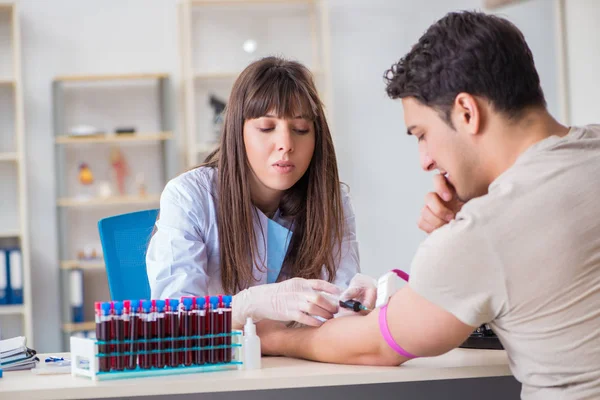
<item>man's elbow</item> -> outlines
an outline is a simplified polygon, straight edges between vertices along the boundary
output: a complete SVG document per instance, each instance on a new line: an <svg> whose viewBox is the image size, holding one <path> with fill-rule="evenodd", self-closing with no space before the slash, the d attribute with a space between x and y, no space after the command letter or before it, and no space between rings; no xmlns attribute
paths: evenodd
<svg viewBox="0 0 600 400"><path fill-rule="evenodd" d="M365 365L378 366L398 366L409 360L409 359L400 355L395 352L385 344L385 346L378 346L371 351L367 354L362 355L359 360L359 364Z"/></svg>

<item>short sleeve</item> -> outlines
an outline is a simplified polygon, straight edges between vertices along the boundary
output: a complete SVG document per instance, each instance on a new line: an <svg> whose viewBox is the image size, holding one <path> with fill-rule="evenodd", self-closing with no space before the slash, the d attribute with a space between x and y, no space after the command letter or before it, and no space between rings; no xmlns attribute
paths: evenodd
<svg viewBox="0 0 600 400"><path fill-rule="evenodd" d="M476 327L494 320L501 312L506 302L505 280L501 265L484 231L472 217L464 215L445 226L433 232L420 246L412 262L409 285L417 293L452 314L465 324Z"/></svg>

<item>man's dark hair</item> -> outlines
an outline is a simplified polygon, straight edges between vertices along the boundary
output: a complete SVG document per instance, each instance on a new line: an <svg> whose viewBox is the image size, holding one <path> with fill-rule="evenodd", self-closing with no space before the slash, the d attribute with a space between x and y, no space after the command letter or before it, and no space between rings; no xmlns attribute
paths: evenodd
<svg viewBox="0 0 600 400"><path fill-rule="evenodd" d="M478 12L451 12L431 26L413 47L409 53L385 72L386 90L391 99L413 97L423 104L438 110L447 123L452 126L450 115L456 95L462 92L486 98L496 110L503 113L510 118L518 118L524 109L532 106L545 107L546 104L532 55L522 33L514 24L503 18Z"/></svg>

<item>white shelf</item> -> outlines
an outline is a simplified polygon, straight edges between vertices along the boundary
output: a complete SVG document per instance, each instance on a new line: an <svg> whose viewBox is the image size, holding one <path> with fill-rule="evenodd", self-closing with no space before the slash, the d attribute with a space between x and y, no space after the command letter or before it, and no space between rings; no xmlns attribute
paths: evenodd
<svg viewBox="0 0 600 400"><path fill-rule="evenodd" d="M160 195L149 195L145 196L115 196L104 198L92 198L88 199L72 198L58 198L57 205L61 207L100 207L122 205L141 205L158 203L160 200Z"/></svg>
<svg viewBox="0 0 600 400"><path fill-rule="evenodd" d="M220 79L229 79L234 80L238 76L241 71L237 71L237 72L232 71L230 72L199 72L195 74L194 73L194 78L197 79L201 80Z"/></svg>
<svg viewBox="0 0 600 400"><path fill-rule="evenodd" d="M68 333L84 331L90 331L95 330L96 325L94 321L89 321L91 322L75 323L67 323L63 324L63 331Z"/></svg>
<svg viewBox="0 0 600 400"><path fill-rule="evenodd" d="M105 263L102 261L91 261L69 260L63 260L60 264L61 269L71 270L72 269L95 270L103 270L105 267Z"/></svg>
<svg viewBox="0 0 600 400"><path fill-rule="evenodd" d="M208 153L212 152L214 150L218 147L218 143L212 143L202 142L204 143L200 143L197 145L195 150L197 154Z"/></svg>
<svg viewBox="0 0 600 400"><path fill-rule="evenodd" d="M0 305L0 315L20 315L24 314L25 310L23 305Z"/></svg>
<svg viewBox="0 0 600 400"><path fill-rule="evenodd" d="M270 4L291 4L295 3L308 4L312 4L315 0L192 0L191 3L195 6L221 5L237 5Z"/></svg>
<svg viewBox="0 0 600 400"><path fill-rule="evenodd" d="M155 142L168 140L173 138L173 132L161 132L159 133L145 133L123 134L117 134L97 135L85 137L69 136L60 136L55 139L56 144L71 144L94 143L114 143L137 142Z"/></svg>
<svg viewBox="0 0 600 400"><path fill-rule="evenodd" d="M0 155L0 161L17 161L19 158L18 153L14 152L1 152Z"/></svg>
<svg viewBox="0 0 600 400"><path fill-rule="evenodd" d="M260 37L261 42L270 43L264 50L265 54L286 54L287 58L301 60L311 72L319 93L328 94L321 97L326 110L332 110L331 93L329 26L328 8L325 0L186 0L179 3L178 27L181 63L181 72L183 79L183 99L182 103L185 137L185 166L189 168L197 166L200 154L209 152L215 148L205 144L214 136L204 131L214 117L214 110L209 110L206 100L206 91L212 92L222 98L227 98L231 87L242 71L242 66L247 64L248 60L238 49L239 56L233 56L231 60L219 63L203 64L202 59L219 60L219 49L227 48L218 44L203 47L202 40L212 35L220 36L223 29L229 29L227 23L221 24L216 21L211 21L210 33L197 28L205 19L228 18L227 6L235 7L247 16L263 19L278 18L283 10L282 18L293 18L293 25L290 29L297 29L287 40L279 40L277 31L265 33L261 31L244 33L238 38L233 33L230 38L229 31L223 38L223 43L237 47L240 41L255 35L265 35ZM245 29L256 30L250 23ZM306 24L295 24L306 19Z"/></svg>
<svg viewBox="0 0 600 400"><path fill-rule="evenodd" d="M21 234L20 232L15 230L16 231L0 231L0 238L18 238L22 235Z"/></svg>
<svg viewBox="0 0 600 400"><path fill-rule="evenodd" d="M121 80L136 80L155 79L159 79L168 77L168 74L164 73L140 73L136 74L108 74L86 75L72 75L58 76L53 80L60 82L91 82L98 81Z"/></svg>
<svg viewBox="0 0 600 400"><path fill-rule="evenodd" d="M18 216L19 222L18 226L0 226L0 237L17 239L22 256L23 284L23 305L0 306L0 314L17 315L21 317L23 329L19 329L19 334L26 337L28 345L35 348L35 339L33 329L32 306L32 279L30 259L29 228L29 211L27 207L28 202L26 152L25 114L23 102L22 61L22 53L20 19L19 5L7 2L0 5L0 12L6 15L1 24L7 35L3 37L5 45L1 54L2 58L12 65L11 71L0 77L0 90L9 91L11 95L9 100L12 110L12 116L5 110L4 117L12 119L12 132L4 132L9 135L13 134L14 151L0 153L0 162L14 162L17 167L13 176L9 178L15 183L15 190L18 200L16 207L8 211Z"/></svg>
<svg viewBox="0 0 600 400"><path fill-rule="evenodd" d="M226 80L228 79L232 81L236 79L242 71L216 71L212 72L206 71L208 72L196 72L193 77L197 80ZM324 72L320 69L310 70L314 76L321 76Z"/></svg>

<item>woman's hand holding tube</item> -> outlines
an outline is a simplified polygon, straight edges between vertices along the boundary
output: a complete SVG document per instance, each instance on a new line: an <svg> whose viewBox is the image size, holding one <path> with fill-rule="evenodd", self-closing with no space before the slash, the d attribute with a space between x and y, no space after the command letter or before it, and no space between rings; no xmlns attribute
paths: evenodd
<svg viewBox="0 0 600 400"><path fill-rule="evenodd" d="M356 300L369 309L374 309L377 298L377 285L375 279L361 273L357 273L352 279L347 289L341 294L340 299L341 301L352 300Z"/></svg>

